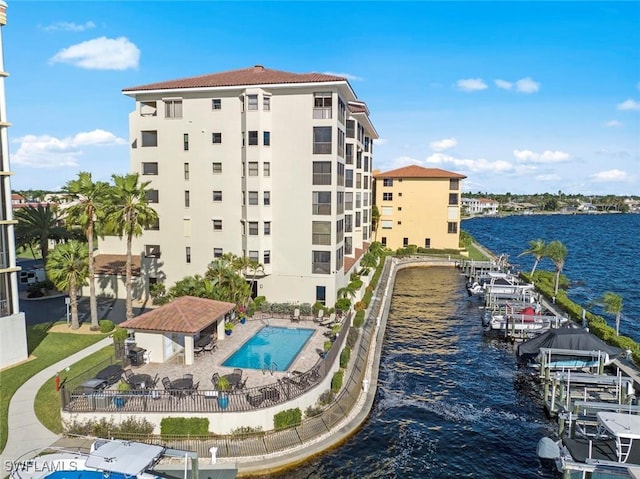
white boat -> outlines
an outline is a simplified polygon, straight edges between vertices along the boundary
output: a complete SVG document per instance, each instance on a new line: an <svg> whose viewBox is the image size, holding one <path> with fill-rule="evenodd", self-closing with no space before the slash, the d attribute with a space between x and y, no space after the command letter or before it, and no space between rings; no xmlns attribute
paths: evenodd
<svg viewBox="0 0 640 479"><path fill-rule="evenodd" d="M161 479L159 475L153 471L153 468L163 456L172 456L184 458L190 458L197 472L197 455L193 452L169 450L161 446L118 440L96 440L88 453L58 449L47 449L44 453L33 458L25 459L19 459L11 463L10 478L15 479L129 479Z"/></svg>

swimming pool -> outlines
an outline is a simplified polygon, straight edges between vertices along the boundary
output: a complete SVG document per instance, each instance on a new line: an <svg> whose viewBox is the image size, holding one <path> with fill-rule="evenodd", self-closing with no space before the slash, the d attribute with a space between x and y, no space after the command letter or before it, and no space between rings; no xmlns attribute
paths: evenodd
<svg viewBox="0 0 640 479"><path fill-rule="evenodd" d="M221 366L251 369L268 369L276 371L286 371L313 334L315 330L313 329L264 326L223 363Z"/></svg>

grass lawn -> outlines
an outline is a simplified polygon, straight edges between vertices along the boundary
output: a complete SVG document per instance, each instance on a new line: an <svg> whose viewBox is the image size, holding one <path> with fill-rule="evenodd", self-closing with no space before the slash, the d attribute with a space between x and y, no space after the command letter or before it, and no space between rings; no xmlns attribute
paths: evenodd
<svg viewBox="0 0 640 479"><path fill-rule="evenodd" d="M479 261L485 261L489 259L486 255L483 254L480 250L475 247L476 246L472 244L467 247L467 251L469 252L469 256L468 259Z"/></svg>
<svg viewBox="0 0 640 479"><path fill-rule="evenodd" d="M41 423L52 432L57 433L62 433L62 426L59 393L55 391L55 377L52 377L43 385L36 395L34 407L36 416ZM113 346L108 346L103 349L85 358L81 361L71 366L71 369L76 371L88 369L108 359L114 354L114 350ZM55 404L59 407L50 407Z"/></svg>
<svg viewBox="0 0 640 479"><path fill-rule="evenodd" d="M7 427L9 402L17 389L27 380L40 371L78 351L95 343L104 338L107 334L49 333L49 328L54 324L49 323L27 327L27 338L28 350L33 359L14 367L0 372L0 431L0 451L5 448L8 435Z"/></svg>

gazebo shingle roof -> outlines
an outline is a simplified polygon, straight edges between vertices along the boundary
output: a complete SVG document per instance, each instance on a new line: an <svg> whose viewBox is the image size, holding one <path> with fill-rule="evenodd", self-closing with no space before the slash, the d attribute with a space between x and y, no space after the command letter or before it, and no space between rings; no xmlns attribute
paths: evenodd
<svg viewBox="0 0 640 479"><path fill-rule="evenodd" d="M189 296L183 296L175 299L169 303L119 324L124 328L143 331L174 332L178 333L195 334L212 324L234 309L235 303L225 302Z"/></svg>

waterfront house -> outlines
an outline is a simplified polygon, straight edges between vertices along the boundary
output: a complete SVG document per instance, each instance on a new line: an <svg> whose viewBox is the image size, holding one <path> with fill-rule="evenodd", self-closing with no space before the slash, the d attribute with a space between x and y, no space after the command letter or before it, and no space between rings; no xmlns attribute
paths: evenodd
<svg viewBox="0 0 640 479"><path fill-rule="evenodd" d="M461 204L463 212L469 215L497 215L498 213L499 203L495 200L484 198L473 198L461 197Z"/></svg>

